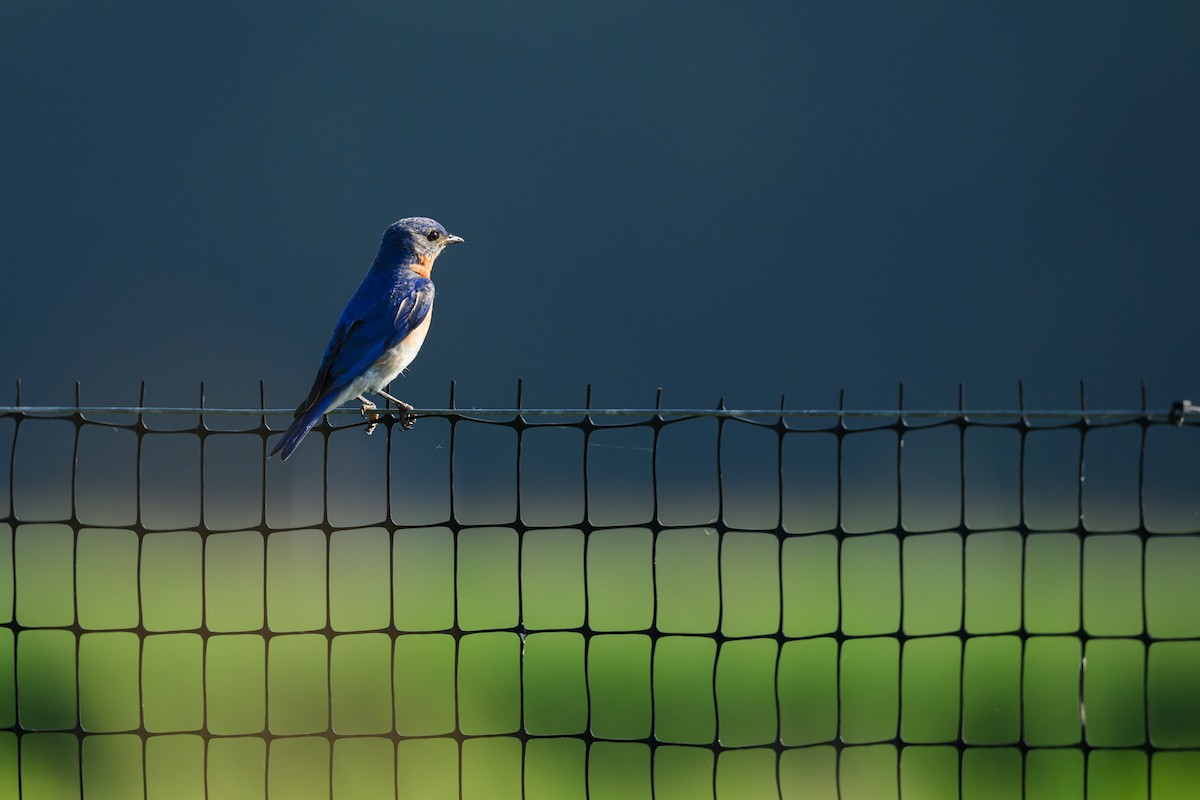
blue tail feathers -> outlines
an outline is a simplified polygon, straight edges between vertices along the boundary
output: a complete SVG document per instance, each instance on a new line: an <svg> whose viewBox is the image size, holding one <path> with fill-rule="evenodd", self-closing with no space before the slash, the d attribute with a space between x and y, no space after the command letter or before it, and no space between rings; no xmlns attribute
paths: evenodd
<svg viewBox="0 0 1200 800"><path fill-rule="evenodd" d="M280 454L281 461L286 461L313 427L317 424L328 409L330 404L329 400L325 399L317 403L304 414L296 417L269 455Z"/></svg>

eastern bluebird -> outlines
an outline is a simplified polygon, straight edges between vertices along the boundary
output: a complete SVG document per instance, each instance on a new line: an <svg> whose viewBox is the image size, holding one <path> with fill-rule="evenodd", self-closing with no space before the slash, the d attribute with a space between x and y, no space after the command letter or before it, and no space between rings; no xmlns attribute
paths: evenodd
<svg viewBox="0 0 1200 800"><path fill-rule="evenodd" d="M382 390L412 362L426 337L432 316L434 286L430 279L431 266L446 245L465 241L449 233L437 222L424 216L400 219L386 229L374 263L343 310L327 346L309 395L297 408L291 425L271 452L286 460L324 413L356 397L362 404L363 415L377 406L364 396L369 391L392 402L407 412L413 408Z"/></svg>

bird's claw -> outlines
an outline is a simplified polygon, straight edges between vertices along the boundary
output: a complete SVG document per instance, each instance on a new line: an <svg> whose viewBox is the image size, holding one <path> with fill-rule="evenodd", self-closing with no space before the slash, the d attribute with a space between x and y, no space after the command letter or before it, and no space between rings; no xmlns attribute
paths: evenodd
<svg viewBox="0 0 1200 800"><path fill-rule="evenodd" d="M366 430L366 435L371 435L378 425L380 414L373 412L377 407L374 403L364 398L360 398L362 415L367 419L368 423Z"/></svg>
<svg viewBox="0 0 1200 800"><path fill-rule="evenodd" d="M416 416L411 413L415 408L411 405L403 402L397 401L398 409L402 412L400 416L399 423L402 429L406 431L412 428L416 420Z"/></svg>

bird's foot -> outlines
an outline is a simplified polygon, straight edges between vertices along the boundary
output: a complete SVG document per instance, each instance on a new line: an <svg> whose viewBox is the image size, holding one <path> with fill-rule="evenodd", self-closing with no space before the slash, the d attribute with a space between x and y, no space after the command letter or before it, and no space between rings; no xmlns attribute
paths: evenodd
<svg viewBox="0 0 1200 800"><path fill-rule="evenodd" d="M361 404L361 413L368 422L366 429L366 434L371 435L377 427L381 415L373 411L378 407L374 403L364 397L360 396L359 400Z"/></svg>
<svg viewBox="0 0 1200 800"><path fill-rule="evenodd" d="M406 431L411 429L415 423L416 419L415 415L411 413L414 409L413 405L391 398L395 402L398 408L402 413L400 414L399 423L402 429Z"/></svg>
<svg viewBox="0 0 1200 800"><path fill-rule="evenodd" d="M400 425L403 430L410 430L413 426L416 420L416 416L411 413L414 409L413 406L383 391L378 391L377 394L395 404L401 412L399 421Z"/></svg>

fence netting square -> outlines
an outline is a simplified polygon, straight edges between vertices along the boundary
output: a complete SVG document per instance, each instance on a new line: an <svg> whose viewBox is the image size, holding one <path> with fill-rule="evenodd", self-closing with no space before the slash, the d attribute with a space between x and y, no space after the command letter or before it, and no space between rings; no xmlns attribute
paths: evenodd
<svg viewBox="0 0 1200 800"><path fill-rule="evenodd" d="M1140 410L807 412L541 410L456 410L428 411L409 432L386 417L371 438L353 412L329 416L286 465L266 458L269 438L287 421L262 405L250 411L109 409L23 407L0 409L0 797L43 798L899 798L1187 798L1200 786L1200 424Z"/></svg>

